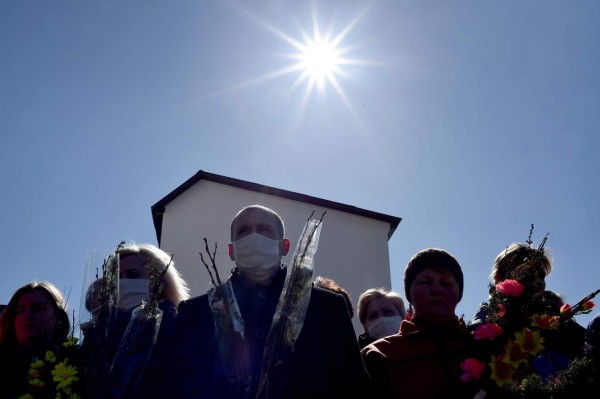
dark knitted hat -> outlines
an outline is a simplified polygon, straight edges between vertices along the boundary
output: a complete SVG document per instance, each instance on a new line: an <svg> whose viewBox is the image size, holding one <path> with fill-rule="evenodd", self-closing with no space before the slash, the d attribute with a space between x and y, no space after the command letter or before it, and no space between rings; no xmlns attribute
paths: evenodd
<svg viewBox="0 0 600 399"><path fill-rule="evenodd" d="M417 274L426 268L431 268L435 269L440 268L446 268L451 272L458 284L460 292L459 297L459 302L462 297L464 284L463 273L461 267L455 258L447 252L441 249L433 248L429 248L420 251L413 256L408 263L405 270L404 284L405 286L405 294L408 301L412 303L410 295L410 288Z"/></svg>

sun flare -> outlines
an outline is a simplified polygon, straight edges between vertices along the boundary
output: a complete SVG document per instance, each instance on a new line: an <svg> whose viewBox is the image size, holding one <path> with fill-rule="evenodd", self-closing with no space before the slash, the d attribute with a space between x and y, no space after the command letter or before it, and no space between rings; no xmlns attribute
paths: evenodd
<svg viewBox="0 0 600 399"><path fill-rule="evenodd" d="M332 43L325 41L317 41L306 44L306 47L301 56L301 61L305 70L311 78L321 81L327 77L329 77L338 69L338 65L341 60L339 57L339 52Z"/></svg>
<svg viewBox="0 0 600 399"><path fill-rule="evenodd" d="M328 89L333 90L350 111L353 108L341 84L341 78L352 82L353 78L348 68L362 66L377 66L377 62L349 57L349 53L357 48L356 43L352 45L346 44L349 34L367 13L370 5L353 16L352 20L335 33L333 19L324 32L320 27L316 6L312 8L311 17L312 31L299 25L300 31L300 37L294 37L290 34L259 18L247 10L241 9L244 14L275 35L292 46L294 52L282 54L283 57L292 60L292 63L218 92L214 95L220 95L247 87L265 83L267 81L280 78L287 75L296 75L295 80L290 84L289 92L294 91L303 85L305 87L300 109L304 108L312 94L316 91L325 93Z"/></svg>

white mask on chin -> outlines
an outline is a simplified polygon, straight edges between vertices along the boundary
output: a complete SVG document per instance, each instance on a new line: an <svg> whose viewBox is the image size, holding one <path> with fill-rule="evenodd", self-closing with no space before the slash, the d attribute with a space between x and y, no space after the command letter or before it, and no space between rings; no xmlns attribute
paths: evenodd
<svg viewBox="0 0 600 399"><path fill-rule="evenodd" d="M399 332L399 328L402 320L402 316L392 316L388 317L381 317L370 321L366 324L368 331L369 336L376 339L395 334Z"/></svg>
<svg viewBox="0 0 600 399"><path fill-rule="evenodd" d="M281 258L280 246L282 241L272 239L257 233L252 233L232 243L234 256L236 265L242 274L252 280L261 282L266 281L280 268Z"/></svg>
<svg viewBox="0 0 600 399"><path fill-rule="evenodd" d="M119 299L118 308L120 311L127 312L140 305L142 301L149 302L149 289L150 279L120 279L119 284Z"/></svg>

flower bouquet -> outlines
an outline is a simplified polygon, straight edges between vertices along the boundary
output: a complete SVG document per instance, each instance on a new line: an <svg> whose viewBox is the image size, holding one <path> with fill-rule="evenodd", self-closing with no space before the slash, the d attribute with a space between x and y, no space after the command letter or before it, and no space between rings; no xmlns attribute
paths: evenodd
<svg viewBox="0 0 600 399"><path fill-rule="evenodd" d="M544 398L579 397L592 382L591 361L582 357L581 348L576 339L572 339L574 329L580 328L571 317L580 314L589 313L595 305L590 301L597 292L588 296L574 306L564 305L559 309L550 307L543 301L543 293L533 288L535 277L535 268L520 268L510 274L509 278L490 287L490 294L487 310L486 322L473 331L475 346L474 356L464 361L461 366L465 372L461 378L466 383L476 382L480 384L489 395L507 398Z"/></svg>
<svg viewBox="0 0 600 399"><path fill-rule="evenodd" d="M52 397L58 399L81 399L81 389L79 375L79 371L76 365L77 361L78 339L72 336L64 341L60 347L51 350L47 350L43 358L33 358L30 367L28 374L28 392L19 396L18 399L28 399Z"/></svg>

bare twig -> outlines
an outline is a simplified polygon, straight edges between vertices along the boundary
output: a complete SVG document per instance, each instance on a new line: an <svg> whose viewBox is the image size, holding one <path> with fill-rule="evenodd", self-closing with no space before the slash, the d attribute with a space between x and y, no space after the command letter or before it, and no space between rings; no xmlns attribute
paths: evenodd
<svg viewBox="0 0 600 399"><path fill-rule="evenodd" d="M205 250L211 262L211 265L210 267L204 259L202 252L199 252L200 257L202 262L206 268L210 276L212 284L217 287L222 284L217 268L215 258L216 260L217 243L215 242L214 250L211 254L208 244L207 238L204 236ZM212 274L211 272L211 266L216 276L216 283Z"/></svg>
<svg viewBox="0 0 600 399"><path fill-rule="evenodd" d="M533 242L532 239L532 236L534 228L534 224L531 224L531 226L528 239L526 242L527 242L530 247Z"/></svg>

